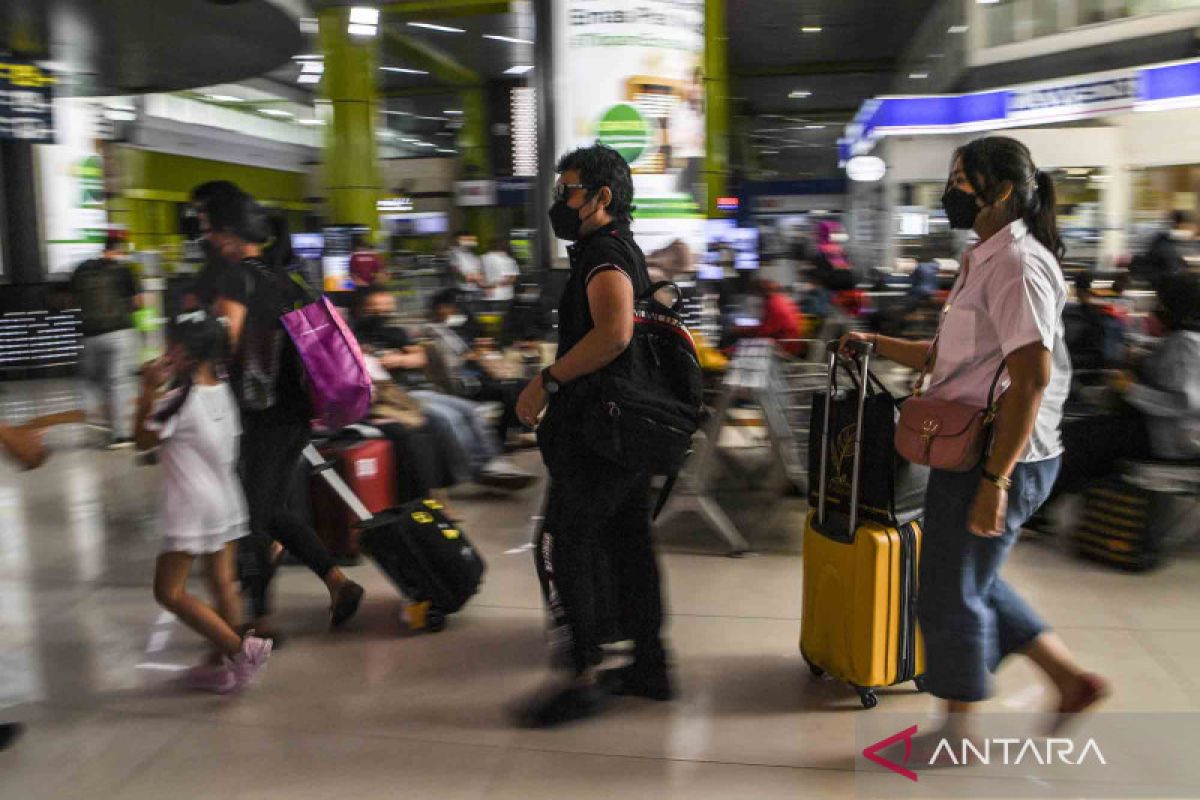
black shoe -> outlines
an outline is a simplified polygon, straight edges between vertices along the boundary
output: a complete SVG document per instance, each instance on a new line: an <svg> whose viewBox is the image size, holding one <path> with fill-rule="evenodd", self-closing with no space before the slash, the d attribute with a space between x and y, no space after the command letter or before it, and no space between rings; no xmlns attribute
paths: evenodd
<svg viewBox="0 0 1200 800"><path fill-rule="evenodd" d="M603 690L613 695L641 697L657 701L668 701L675 698L669 670L666 666L647 667L635 662L626 666L601 671L598 683Z"/></svg>
<svg viewBox="0 0 1200 800"><path fill-rule="evenodd" d="M355 615L358 610L365 593L363 587L355 582L348 580L338 588L331 610L331 625L335 628L339 627Z"/></svg>
<svg viewBox="0 0 1200 800"><path fill-rule="evenodd" d="M24 731L24 726L19 723L5 723L0 725L0 751L5 750L16 741Z"/></svg>
<svg viewBox="0 0 1200 800"><path fill-rule="evenodd" d="M547 728L587 718L598 714L608 702L609 696L595 684L582 684L574 681L569 684L541 691L515 712L515 719L521 726L529 728Z"/></svg>

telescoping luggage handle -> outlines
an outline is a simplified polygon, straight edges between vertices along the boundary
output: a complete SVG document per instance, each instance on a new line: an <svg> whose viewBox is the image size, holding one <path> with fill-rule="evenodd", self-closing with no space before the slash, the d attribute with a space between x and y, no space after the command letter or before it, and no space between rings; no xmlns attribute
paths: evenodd
<svg viewBox="0 0 1200 800"><path fill-rule="evenodd" d="M847 534L853 537L857 524L861 453L866 399L871 376L869 369L871 356L875 349L872 342L852 340L847 343L860 367L858 386L858 402L853 450L850 506ZM829 374L822 426L819 495L817 515L818 523L824 527L826 519L826 482L833 399L836 388L836 372L840 341L832 340L826 346Z"/></svg>
<svg viewBox="0 0 1200 800"><path fill-rule="evenodd" d="M375 517L347 485L335 469L336 462L324 459L315 445L310 443L303 450L303 455L313 468L314 472L319 474L350 509L362 524L369 523Z"/></svg>

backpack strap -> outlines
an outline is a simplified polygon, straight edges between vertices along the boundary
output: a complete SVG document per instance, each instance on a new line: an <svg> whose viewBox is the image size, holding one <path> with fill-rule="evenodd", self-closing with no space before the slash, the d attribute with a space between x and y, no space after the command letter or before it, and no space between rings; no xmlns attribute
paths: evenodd
<svg viewBox="0 0 1200 800"><path fill-rule="evenodd" d="M653 300L658 292L664 289L669 288L673 290L675 294L675 300L667 307L674 311L678 312L682 307L684 300L684 296L682 290L676 283L669 281L660 281L651 284L646 290L639 295L636 299L643 302Z"/></svg>

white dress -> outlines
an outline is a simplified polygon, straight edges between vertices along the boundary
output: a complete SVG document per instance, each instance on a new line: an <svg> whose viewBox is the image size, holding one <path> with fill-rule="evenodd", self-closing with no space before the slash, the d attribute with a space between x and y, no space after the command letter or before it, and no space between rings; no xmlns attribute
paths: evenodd
<svg viewBox="0 0 1200 800"><path fill-rule="evenodd" d="M147 426L157 432L161 442L160 457L163 475L157 526L163 538L163 552L183 552L200 555L218 552L228 543L245 535L248 516L244 497L237 474L238 440L241 433L238 406L232 392L225 383L210 386L194 385L180 410L160 425L152 421ZM171 392L158 403L156 412L171 405L178 395Z"/></svg>

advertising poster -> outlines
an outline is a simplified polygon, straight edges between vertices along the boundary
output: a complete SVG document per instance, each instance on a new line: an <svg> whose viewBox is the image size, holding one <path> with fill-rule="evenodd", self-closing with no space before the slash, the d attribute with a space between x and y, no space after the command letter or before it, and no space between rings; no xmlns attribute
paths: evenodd
<svg viewBox="0 0 1200 800"><path fill-rule="evenodd" d="M35 150L40 192L41 224L46 243L45 261L49 275L69 273L82 262L101 255L107 231L103 161L99 149L99 107L91 101L75 98L57 98L53 101L57 143L36 146Z"/></svg>
<svg viewBox="0 0 1200 800"><path fill-rule="evenodd" d="M557 145L560 152L599 141L617 149L632 166L635 194L635 234L646 253L682 239L696 252L705 245L703 220L705 205L703 166L705 147L703 0L565 0L556 12L556 46L558 73L555 77Z"/></svg>

